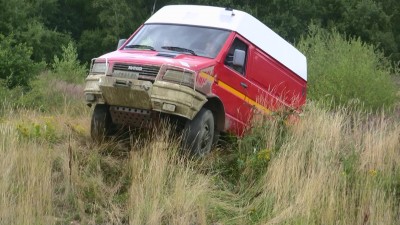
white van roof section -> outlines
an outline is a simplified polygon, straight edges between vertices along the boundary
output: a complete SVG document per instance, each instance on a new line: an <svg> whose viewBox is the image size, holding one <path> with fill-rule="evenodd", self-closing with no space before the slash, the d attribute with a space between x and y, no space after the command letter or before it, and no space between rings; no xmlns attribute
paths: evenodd
<svg viewBox="0 0 400 225"><path fill-rule="evenodd" d="M170 5L162 8L149 18L145 23L146 24L154 23L175 24L191 25L198 26L218 28L235 31L237 32L271 56L304 79L307 80L307 66L306 57L299 51L289 43L261 22L252 16L244 12L237 10L230 11L219 7L191 5Z"/></svg>

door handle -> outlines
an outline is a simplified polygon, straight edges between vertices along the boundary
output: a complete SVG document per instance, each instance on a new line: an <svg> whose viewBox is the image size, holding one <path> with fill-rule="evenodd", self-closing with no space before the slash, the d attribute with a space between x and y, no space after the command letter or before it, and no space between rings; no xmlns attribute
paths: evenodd
<svg viewBox="0 0 400 225"><path fill-rule="evenodd" d="M240 85L244 88L248 88L247 84L243 82L241 82Z"/></svg>

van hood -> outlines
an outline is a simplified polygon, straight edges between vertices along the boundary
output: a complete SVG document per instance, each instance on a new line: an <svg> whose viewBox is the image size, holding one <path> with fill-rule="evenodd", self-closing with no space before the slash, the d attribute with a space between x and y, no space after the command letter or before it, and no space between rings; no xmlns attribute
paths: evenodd
<svg viewBox="0 0 400 225"><path fill-rule="evenodd" d="M162 52L146 50L118 50L113 52L108 53L101 56L97 59L107 59L108 62L113 63L117 62L119 63L123 63L139 65L149 65L160 66L166 64L184 68L193 70L198 71L202 69L210 66L215 65L215 59L208 58L204 57L187 54L172 52Z"/></svg>

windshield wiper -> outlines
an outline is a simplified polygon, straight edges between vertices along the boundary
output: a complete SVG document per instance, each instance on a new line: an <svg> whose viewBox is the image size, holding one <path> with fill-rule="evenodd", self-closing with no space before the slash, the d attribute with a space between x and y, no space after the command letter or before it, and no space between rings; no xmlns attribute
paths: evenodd
<svg viewBox="0 0 400 225"><path fill-rule="evenodd" d="M197 56L197 55L193 50L185 48L173 46L163 46L160 48L165 49L178 52L186 52L191 54L195 56Z"/></svg>
<svg viewBox="0 0 400 225"><path fill-rule="evenodd" d="M124 47L125 48L123 49L128 48L143 49L155 51L154 47L147 45L141 45L136 44L132 45L128 45Z"/></svg>

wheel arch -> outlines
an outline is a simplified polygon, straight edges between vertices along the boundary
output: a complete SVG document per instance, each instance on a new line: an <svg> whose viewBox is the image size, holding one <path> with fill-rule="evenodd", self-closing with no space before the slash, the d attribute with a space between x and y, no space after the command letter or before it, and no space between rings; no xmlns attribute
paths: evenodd
<svg viewBox="0 0 400 225"><path fill-rule="evenodd" d="M215 125L217 130L220 131L224 131L225 127L225 110L222 102L218 97L214 96L207 98L207 102L205 103L203 107L210 110L212 112L215 119Z"/></svg>

